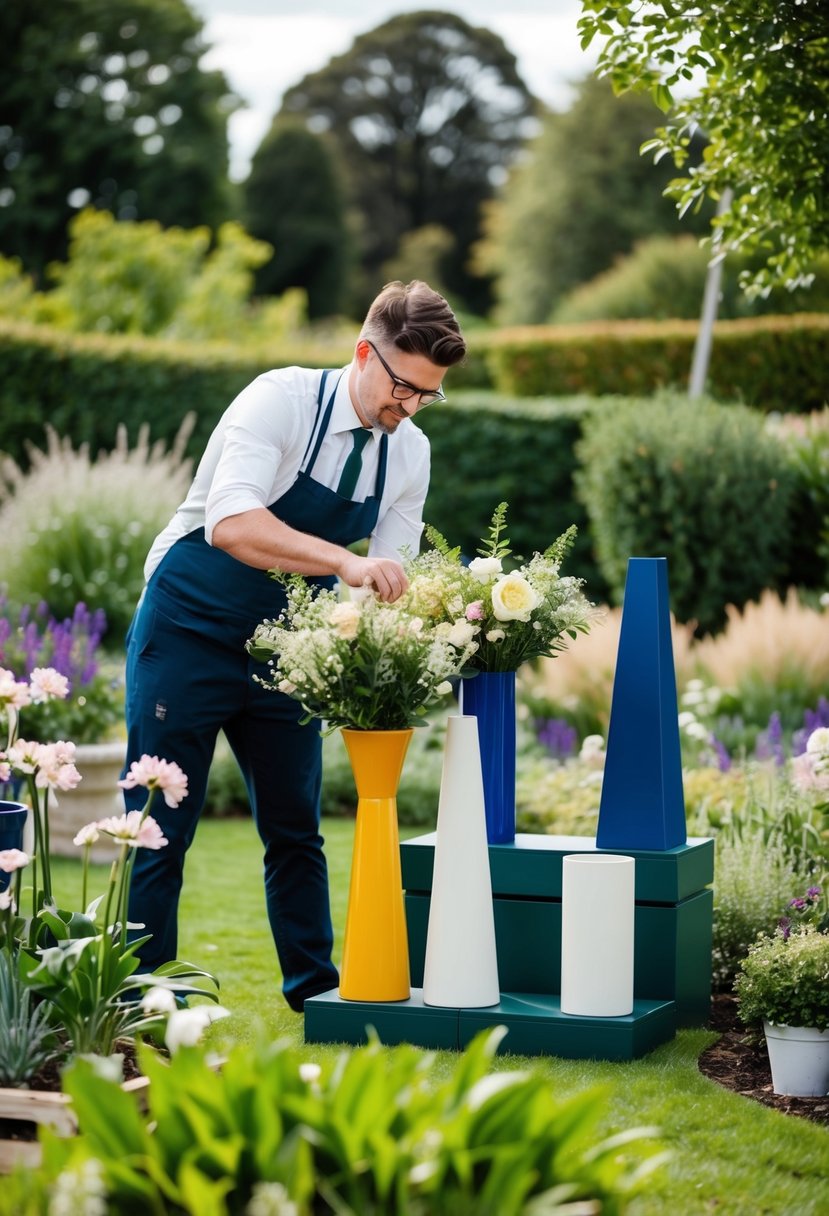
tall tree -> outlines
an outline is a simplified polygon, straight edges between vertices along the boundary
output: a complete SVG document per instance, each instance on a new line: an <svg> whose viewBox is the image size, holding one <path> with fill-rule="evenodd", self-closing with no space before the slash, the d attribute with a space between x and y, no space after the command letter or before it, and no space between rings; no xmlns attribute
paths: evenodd
<svg viewBox="0 0 829 1216"><path fill-rule="evenodd" d="M608 83L589 76L582 81L572 106L564 113L550 112L544 119L542 129L508 179L497 201L488 208L485 238L475 250L476 265L497 276L496 289L498 318L505 323L545 323L558 302L567 292L608 268L618 255L628 253L636 242L655 233L702 230L705 221L690 216L681 229L673 205L661 194L673 172L667 164L655 166L639 155L640 144L652 131L657 109L647 97L631 95L616 99Z"/></svg>
<svg viewBox="0 0 829 1216"><path fill-rule="evenodd" d="M350 238L347 225L344 189L334 161L322 137L309 132L297 119L277 118L255 153L249 177L243 185L245 223L249 232L273 245L274 256L257 272L256 293L277 296L290 287L303 287L307 293L309 318L334 315L344 307L346 280L350 259Z"/></svg>
<svg viewBox="0 0 829 1216"><path fill-rule="evenodd" d="M283 112L300 115L312 131L327 131L338 148L349 190L362 219L362 262L368 279L376 281L383 263L395 254L403 234L435 223L449 230L457 241L444 266L446 286L471 306L486 306L488 287L470 273L467 263L469 247L478 235L481 203L491 196L501 175L523 141L535 103L517 70L515 59L498 36L449 12L423 11L399 15L356 39L350 50L288 91L283 100Z"/></svg>
<svg viewBox="0 0 829 1216"><path fill-rule="evenodd" d="M156 219L164 225L217 225L227 214L227 117L236 104L221 73L201 71L198 60L206 48L200 37L203 24L181 0L8 0L0 6L0 250L20 257L27 269L39 275L48 261L65 255L67 221L87 202L123 218Z"/></svg>
<svg viewBox="0 0 829 1216"><path fill-rule="evenodd" d="M610 77L617 91L646 87L669 117L650 143L650 150L665 155L685 171L669 188L681 211L694 206L705 196L722 197L729 188L733 199L719 221L722 248L763 253L764 266L744 278L749 290L764 292L778 282L797 287L817 255L829 248L829 9L823 0L639 0L582 0L583 16L579 23L585 47L598 34L605 40L599 58L599 72ZM687 167L688 136L701 127L709 141L703 163Z"/></svg>

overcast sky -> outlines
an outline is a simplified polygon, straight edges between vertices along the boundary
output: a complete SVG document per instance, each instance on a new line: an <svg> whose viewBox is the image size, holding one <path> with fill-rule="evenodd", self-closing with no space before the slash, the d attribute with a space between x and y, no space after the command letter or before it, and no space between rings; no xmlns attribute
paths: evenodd
<svg viewBox="0 0 829 1216"><path fill-rule="evenodd" d="M275 0L187 0L205 22L205 38L211 45L202 66L222 69L235 92L244 100L246 107L230 118L231 175L236 181L246 177L252 155L266 131L286 89L349 48L355 37L400 13L415 10L441 10L459 14L472 25L483 25L499 34L517 59L520 73L532 92L555 108L566 108L572 96L572 86L595 66L595 53L580 49L576 23L581 12L580 0L452 0L442 3L412 0Z"/></svg>

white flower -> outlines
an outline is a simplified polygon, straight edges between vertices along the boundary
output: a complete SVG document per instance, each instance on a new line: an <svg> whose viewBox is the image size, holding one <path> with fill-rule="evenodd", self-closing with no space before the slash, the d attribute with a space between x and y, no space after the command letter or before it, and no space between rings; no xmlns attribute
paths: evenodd
<svg viewBox="0 0 829 1216"><path fill-rule="evenodd" d="M487 632L485 636L487 641L493 643L504 640L505 636L505 631L501 629L494 629Z"/></svg>
<svg viewBox="0 0 829 1216"><path fill-rule="evenodd" d="M28 854L16 848L9 849L0 851L0 870L6 873L11 873L23 868L29 864L29 858Z"/></svg>
<svg viewBox="0 0 829 1216"><path fill-rule="evenodd" d="M16 909L10 885L5 891L0 892L0 911L5 911L11 909L13 914L16 910Z"/></svg>
<svg viewBox="0 0 829 1216"><path fill-rule="evenodd" d="M810 734L806 744L806 751L811 755L816 755L820 756L829 755L829 727L819 727Z"/></svg>
<svg viewBox="0 0 829 1216"><path fill-rule="evenodd" d="M469 571L478 582L485 583L489 583L499 575L502 571L502 563L499 558L491 557L486 558L482 557L474 558L470 563L468 567Z"/></svg>
<svg viewBox="0 0 829 1216"><path fill-rule="evenodd" d="M330 624L334 626L338 634L345 639L349 640L357 637L361 612L359 605L351 600L334 605L329 618Z"/></svg>
<svg viewBox="0 0 829 1216"><path fill-rule="evenodd" d="M448 694L452 691L452 686L451 682L447 680L438 684L435 690L436 695L440 696L444 696Z"/></svg>
<svg viewBox="0 0 829 1216"><path fill-rule="evenodd" d="M446 636L447 641L453 646L461 649L472 641L479 627L473 625L464 618L460 618L452 624Z"/></svg>
<svg viewBox="0 0 829 1216"><path fill-rule="evenodd" d="M37 667L32 670L30 677L30 687L31 699L34 704L39 704L52 699L65 699L69 691L69 682L66 676L51 667Z"/></svg>
<svg viewBox="0 0 829 1216"><path fill-rule="evenodd" d="M221 1006L199 1005L191 1008L177 1009L170 1014L165 1034L165 1041L170 1052L174 1053L183 1046L193 1046L198 1043L204 1031L213 1021L230 1016L230 1011Z"/></svg>
<svg viewBox="0 0 829 1216"><path fill-rule="evenodd" d="M251 1198L245 1210L245 1216L299 1216L299 1207L290 1199L289 1194L284 1185L278 1182L264 1182L255 1184L252 1190Z"/></svg>
<svg viewBox="0 0 829 1216"><path fill-rule="evenodd" d="M93 1157L73 1169L62 1172L57 1178L53 1186L48 1209L49 1216L106 1216L109 1209L107 1202L107 1193L103 1178L103 1165Z"/></svg>
<svg viewBox="0 0 829 1216"><path fill-rule="evenodd" d="M99 821L97 826L101 831L117 840L134 848L147 848L151 850L158 850L166 846L168 842L156 820L150 815L145 817L142 811L134 810L118 816L109 817Z"/></svg>
<svg viewBox="0 0 829 1216"><path fill-rule="evenodd" d="M692 721L684 729L685 735L691 739L704 742L708 740L710 732L706 726L698 721Z"/></svg>
<svg viewBox="0 0 829 1216"><path fill-rule="evenodd" d="M529 621L531 612L540 604L540 597L527 580L517 572L508 575L496 582L491 591L493 612L497 620L504 622L514 620Z"/></svg>
<svg viewBox="0 0 829 1216"><path fill-rule="evenodd" d="M690 725L697 722L698 720L695 714L691 711L683 711L678 714L678 724L680 729L685 729Z"/></svg>
<svg viewBox="0 0 829 1216"><path fill-rule="evenodd" d="M177 1003L173 992L163 987L157 986L148 990L140 1000L140 1007L147 1013L173 1014L177 1008Z"/></svg>
<svg viewBox="0 0 829 1216"><path fill-rule="evenodd" d="M97 842L100 838L100 834L97 822L92 822L83 826L76 834L73 839L74 846L82 846L91 845Z"/></svg>
<svg viewBox="0 0 829 1216"><path fill-rule="evenodd" d="M321 1074L321 1066L313 1062L304 1062L299 1065L299 1074L301 1079L306 1083L311 1084L318 1080Z"/></svg>

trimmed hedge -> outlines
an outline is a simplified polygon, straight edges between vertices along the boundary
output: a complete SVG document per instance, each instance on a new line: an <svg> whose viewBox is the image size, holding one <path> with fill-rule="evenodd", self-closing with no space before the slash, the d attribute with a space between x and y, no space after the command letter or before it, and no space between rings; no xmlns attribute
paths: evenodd
<svg viewBox="0 0 829 1216"><path fill-rule="evenodd" d="M629 321L572 326L527 327L500 331L489 337L487 359L495 388L505 394L527 397L580 394L621 394L644 397L667 387L686 392L698 324L694 321ZM765 411L804 412L823 407L829 397L829 314L802 314L789 317L765 317L719 322L715 328L709 371L708 394L720 400L739 400Z"/></svg>

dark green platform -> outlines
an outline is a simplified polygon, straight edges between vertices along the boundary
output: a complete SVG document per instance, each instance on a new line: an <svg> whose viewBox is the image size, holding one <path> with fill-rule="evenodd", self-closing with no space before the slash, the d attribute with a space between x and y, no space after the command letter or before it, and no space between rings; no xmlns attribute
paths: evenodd
<svg viewBox="0 0 829 1216"><path fill-rule="evenodd" d="M390 1045L405 1042L426 1048L463 1049L479 1031L497 1025L505 1025L508 1031L498 1051L524 1055L555 1055L567 1058L590 1058L623 1061L637 1058L672 1038L675 1032L675 1007L672 1001L635 1000L632 1014L625 1017L589 1018L561 1014L559 997L534 993L502 992L499 1005L482 1009L435 1008L424 1005L421 988L413 988L411 998L404 1002L379 1003L343 1001L335 990L305 1001L305 1041L361 1044L367 1040L367 1027L374 1027L382 1042Z"/></svg>
<svg viewBox="0 0 829 1216"><path fill-rule="evenodd" d="M712 839L691 839L685 845L662 851L624 850L636 863L634 941L634 996L638 999L675 1002L677 1026L699 1026L707 1023L710 1010L713 894L707 885L713 880L714 848ZM561 895L563 857L569 854L622 854L622 850L599 850L591 838L518 834L513 844L489 846L500 985L502 991L557 995L560 991ZM434 832L401 844L402 873L406 902L412 985L422 985L435 841Z"/></svg>

